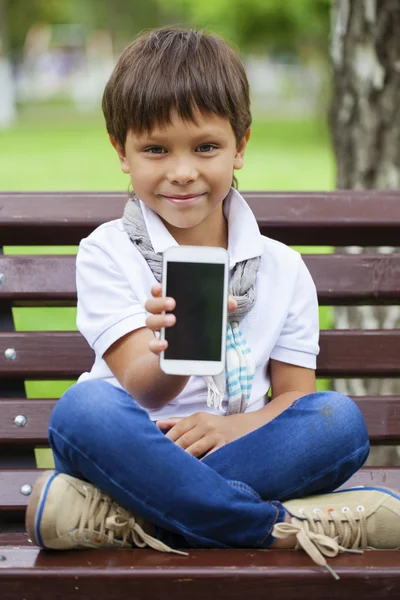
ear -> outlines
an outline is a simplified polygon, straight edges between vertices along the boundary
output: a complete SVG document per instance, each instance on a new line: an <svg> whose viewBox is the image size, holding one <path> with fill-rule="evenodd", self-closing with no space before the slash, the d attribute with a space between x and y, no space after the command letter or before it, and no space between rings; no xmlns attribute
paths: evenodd
<svg viewBox="0 0 400 600"><path fill-rule="evenodd" d="M234 160L234 164L233 166L235 170L238 170L242 168L244 163L244 156L246 148L248 142L250 137L251 130L252 129L248 128L238 147L237 148Z"/></svg>
<svg viewBox="0 0 400 600"><path fill-rule="evenodd" d="M130 172L130 167L126 157L125 151L111 134L109 134L109 138L112 145L115 149L118 155L122 171L127 174L131 173Z"/></svg>

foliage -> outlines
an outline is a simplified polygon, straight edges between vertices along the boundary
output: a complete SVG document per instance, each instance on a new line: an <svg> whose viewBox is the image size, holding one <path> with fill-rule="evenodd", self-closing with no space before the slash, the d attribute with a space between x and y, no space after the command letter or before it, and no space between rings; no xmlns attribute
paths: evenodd
<svg viewBox="0 0 400 600"><path fill-rule="evenodd" d="M199 27L209 27L234 41L242 47L253 48L282 50L298 50L301 44L315 43L325 45L329 36L329 14L330 0L204 0L200 2L192 0L159 0L162 4L175 7L185 20L186 25L190 24Z"/></svg>
<svg viewBox="0 0 400 600"><path fill-rule="evenodd" d="M117 47L121 48L141 30L165 24L181 24L185 26L207 27L235 41L239 46L253 49L283 51L296 51L311 44L325 46L329 35L329 0L201 0L112 0L30 0L0 0L0 4L6 5L5 11L10 49L14 52L21 51L26 34L32 24L40 22L55 24L78 23L86 27L88 31L98 28L108 28L112 33Z"/></svg>
<svg viewBox="0 0 400 600"><path fill-rule="evenodd" d="M160 25L165 11L158 0L148 0L144 2L137 0L89 0L28 0L6 0L6 19L8 27L9 48L12 53L19 53L23 46L26 35L32 25L36 23L63 24L81 24L88 32L98 29L108 29L113 36L117 49L124 47L140 30Z"/></svg>

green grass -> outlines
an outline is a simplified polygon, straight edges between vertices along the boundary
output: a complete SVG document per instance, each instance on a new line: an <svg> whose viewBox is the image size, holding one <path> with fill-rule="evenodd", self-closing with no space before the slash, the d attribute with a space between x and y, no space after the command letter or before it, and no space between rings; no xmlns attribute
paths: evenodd
<svg viewBox="0 0 400 600"><path fill-rule="evenodd" d="M20 123L9 131L2 131L0 137L0 190L126 190L129 182L127 176L121 173L116 153L109 142L101 115L83 115L53 107L52 111L32 110L22 114ZM293 121L283 120L263 121L255 119L249 144L244 169L237 173L241 189L263 190L327 190L333 187L333 160L329 145L327 129L322 120Z"/></svg>
<svg viewBox="0 0 400 600"><path fill-rule="evenodd" d="M127 190L129 181L121 172L116 153L109 143L101 114L83 115L69 108L49 105L44 108L32 107L23 110L18 124L10 130L2 131L0 137L0 190L15 191L52 190ZM334 166L326 125L322 119L308 120L287 120L281 119L265 120L255 118L243 170L237 173L241 190L329 190L333 188ZM75 330L76 308L14 308L13 312L17 330ZM71 385L73 381L26 381L27 397L58 397ZM5 247L6 254L45 253L76 253L76 247ZM321 329L330 328L332 321L331 307L321 307L320 312ZM39 450L37 454L39 467L53 467L51 452ZM302 251L330 252L329 248L303 248ZM327 389L329 381L319 381L319 389Z"/></svg>

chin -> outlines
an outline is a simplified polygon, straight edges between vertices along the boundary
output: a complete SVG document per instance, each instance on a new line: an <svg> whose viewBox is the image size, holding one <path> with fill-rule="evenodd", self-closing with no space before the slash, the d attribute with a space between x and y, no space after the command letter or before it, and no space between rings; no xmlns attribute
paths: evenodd
<svg viewBox="0 0 400 600"><path fill-rule="evenodd" d="M166 224L177 229L190 229L195 227L202 223L204 219L200 219L192 220L184 219L180 220L174 219L162 219L164 220Z"/></svg>

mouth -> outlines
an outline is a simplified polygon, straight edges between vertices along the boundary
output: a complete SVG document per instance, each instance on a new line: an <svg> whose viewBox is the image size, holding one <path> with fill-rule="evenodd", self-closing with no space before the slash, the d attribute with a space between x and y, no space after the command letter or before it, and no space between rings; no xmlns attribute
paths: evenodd
<svg viewBox="0 0 400 600"><path fill-rule="evenodd" d="M200 193L198 194L174 195L170 195L160 194L161 196L162 197L171 202L177 204L181 204L190 202L201 197L205 195L205 193Z"/></svg>

